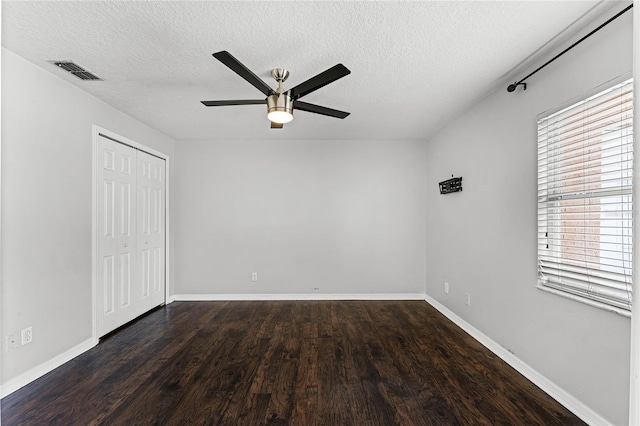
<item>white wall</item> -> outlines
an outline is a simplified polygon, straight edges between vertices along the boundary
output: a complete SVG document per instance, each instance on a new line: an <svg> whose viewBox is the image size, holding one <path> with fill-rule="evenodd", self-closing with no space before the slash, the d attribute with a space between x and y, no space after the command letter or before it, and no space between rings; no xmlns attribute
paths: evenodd
<svg viewBox="0 0 640 426"><path fill-rule="evenodd" d="M505 85L463 114L427 142L427 294L434 298L605 418L615 424L627 424L629 382L629 343L630 319L544 292L536 289L536 194L537 164L536 115L583 94L609 80L632 70L632 14L628 13L529 79L527 90L508 93ZM452 175L463 177L463 192L444 196L439 194L437 183ZM464 305L464 293L471 294L472 306ZM449 295L443 292L444 280L452 285Z"/></svg>
<svg viewBox="0 0 640 426"><path fill-rule="evenodd" d="M423 294L425 275L425 141L307 141L180 141L176 146L176 294L221 294L320 295L333 294ZM258 271L258 282L251 283L251 274Z"/></svg>
<svg viewBox="0 0 640 426"><path fill-rule="evenodd" d="M169 155L173 154L173 140L100 101L76 87L3 48L2 55L2 255L1 263L2 283L2 335L33 325L33 343L2 354L2 384L74 347L92 337L91 217L92 213L92 125L97 125Z"/></svg>

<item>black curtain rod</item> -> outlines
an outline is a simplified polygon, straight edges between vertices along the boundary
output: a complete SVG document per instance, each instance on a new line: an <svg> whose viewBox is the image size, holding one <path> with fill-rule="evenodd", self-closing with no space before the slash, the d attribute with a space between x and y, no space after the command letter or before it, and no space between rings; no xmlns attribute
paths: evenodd
<svg viewBox="0 0 640 426"><path fill-rule="evenodd" d="M602 24L592 31L570 46L554 57L538 68L522 79L508 86L507 89L508 92L514 92L518 85L523 85L525 91L527 86L524 81L551 63L586 39L598 31L623 14L632 8L634 4L630 4L630 5Z"/></svg>

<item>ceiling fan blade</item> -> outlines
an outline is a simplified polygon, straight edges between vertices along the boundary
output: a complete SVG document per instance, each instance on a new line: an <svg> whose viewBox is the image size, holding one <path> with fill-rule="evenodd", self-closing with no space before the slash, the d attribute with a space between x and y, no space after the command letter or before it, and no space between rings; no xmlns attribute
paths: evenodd
<svg viewBox="0 0 640 426"><path fill-rule="evenodd" d="M243 105L266 104L266 100L221 100L217 101L201 101L201 103L208 107L215 106Z"/></svg>
<svg viewBox="0 0 640 426"><path fill-rule="evenodd" d="M315 113L342 119L346 118L350 113L321 106L300 101L294 101L294 110L298 110Z"/></svg>
<svg viewBox="0 0 640 426"><path fill-rule="evenodd" d="M281 123L271 122L271 129L282 129L284 125L285 124Z"/></svg>
<svg viewBox="0 0 640 426"><path fill-rule="evenodd" d="M306 95L318 89L343 77L350 74L350 71L343 64L338 64L290 89L291 96L294 100Z"/></svg>
<svg viewBox="0 0 640 426"><path fill-rule="evenodd" d="M275 93L276 92L261 79L240 62L227 51L221 51L213 54L213 56L229 68L235 72L267 96Z"/></svg>

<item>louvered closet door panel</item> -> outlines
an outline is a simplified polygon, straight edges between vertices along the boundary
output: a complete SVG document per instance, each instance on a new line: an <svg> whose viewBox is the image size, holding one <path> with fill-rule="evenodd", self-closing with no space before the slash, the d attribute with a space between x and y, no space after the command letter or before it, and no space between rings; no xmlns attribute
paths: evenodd
<svg viewBox="0 0 640 426"><path fill-rule="evenodd" d="M139 211L138 220L138 254L139 282L137 290L147 310L165 302L165 161L152 155L139 151L137 164L138 172L138 187L137 187Z"/></svg>
<svg viewBox="0 0 640 426"><path fill-rule="evenodd" d="M137 251L136 192L136 150L99 136L97 151L98 158L97 167L97 235L98 239L97 256L97 319L98 335L102 336L123 324L122 319L135 314L136 310L132 298L132 285L137 281L135 263Z"/></svg>

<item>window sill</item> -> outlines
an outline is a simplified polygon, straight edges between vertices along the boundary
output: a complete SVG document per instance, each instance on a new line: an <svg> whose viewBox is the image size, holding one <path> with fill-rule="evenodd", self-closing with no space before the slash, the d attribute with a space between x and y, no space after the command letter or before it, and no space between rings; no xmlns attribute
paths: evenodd
<svg viewBox="0 0 640 426"><path fill-rule="evenodd" d="M612 306L606 304L582 297L551 288L544 286L540 284L537 284L536 287L541 290L550 293L572 300L595 307L604 310L615 313L624 317L631 318L631 312L623 309Z"/></svg>

